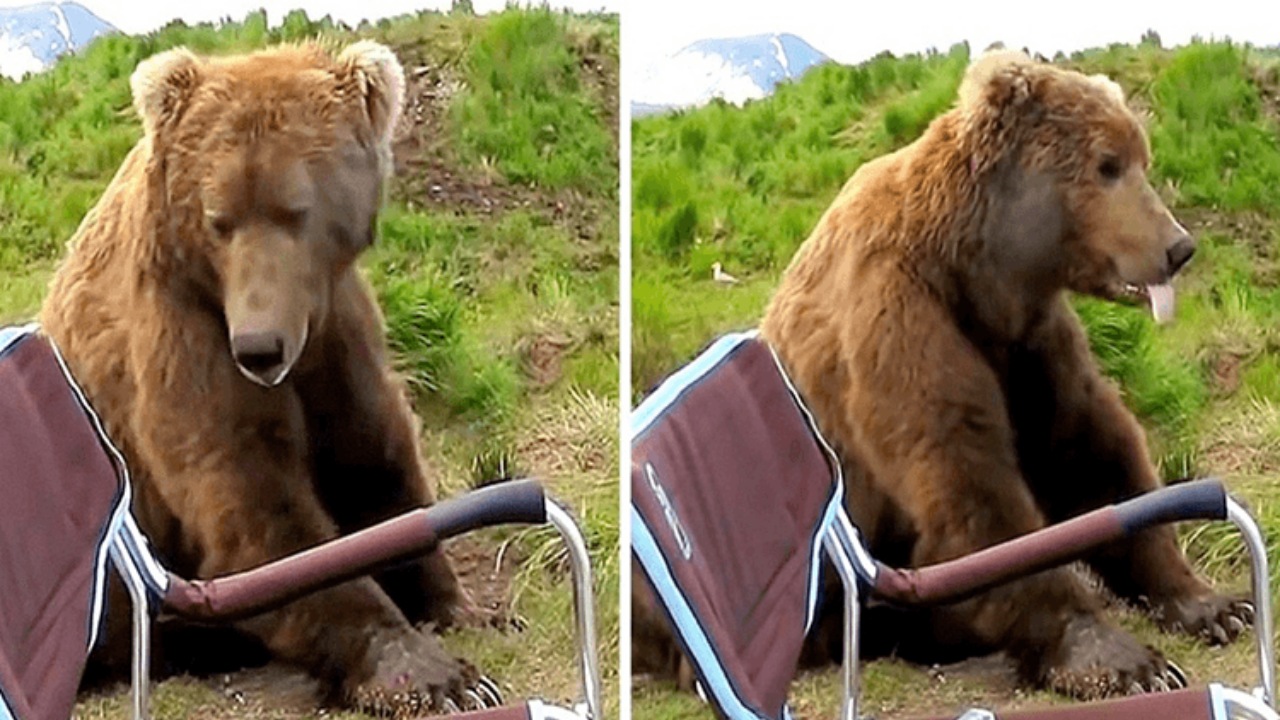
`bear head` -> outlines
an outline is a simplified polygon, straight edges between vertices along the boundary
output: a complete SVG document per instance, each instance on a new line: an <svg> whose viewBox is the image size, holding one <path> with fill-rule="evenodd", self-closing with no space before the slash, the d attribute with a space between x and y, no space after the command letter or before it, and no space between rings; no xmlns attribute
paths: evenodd
<svg viewBox="0 0 1280 720"><path fill-rule="evenodd" d="M973 175L986 188L983 239L1011 272L1048 287L1061 287L1113 300L1137 296L1148 298L1158 321L1172 316L1173 293L1170 281L1192 256L1196 244L1163 203L1146 178L1152 156L1140 119L1127 107L1121 88L1105 76L1088 76L1031 60L1021 53L998 51L985 54L970 66L959 89L965 155Z"/></svg>
<svg viewBox="0 0 1280 720"><path fill-rule="evenodd" d="M167 274L181 277L202 306L213 308L224 318L230 356L247 379L269 388L282 382L327 320L335 284L373 241L384 179L389 172L391 137L403 104L404 72L390 49L364 40L335 53L315 44L286 46L228 58L201 58L180 47L142 61L131 78L133 99L144 126L150 213L154 215L155 248L174 257Z"/></svg>

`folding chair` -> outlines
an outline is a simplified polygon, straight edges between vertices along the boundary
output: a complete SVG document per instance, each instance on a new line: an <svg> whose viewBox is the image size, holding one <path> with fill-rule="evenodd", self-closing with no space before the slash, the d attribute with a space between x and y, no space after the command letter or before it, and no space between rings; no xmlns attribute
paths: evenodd
<svg viewBox="0 0 1280 720"><path fill-rule="evenodd" d="M136 720L149 718L150 626L154 610L203 621L227 620L255 614L414 555L432 551L442 540L480 528L504 523L551 524L566 544L572 577L582 697L572 708L535 700L511 707L490 707L464 715L489 720L598 720L602 717L590 564L584 539L572 517L532 480L504 482L401 515L375 526L248 571L210 580L185 580L165 570L129 513L131 491L125 458L115 449L54 344L33 326L0 329L0 536L0 720L63 720L70 718L82 672L102 623L108 565L119 571L133 601L132 716ZM495 686L489 687L490 702L501 701Z"/></svg>
<svg viewBox="0 0 1280 720"><path fill-rule="evenodd" d="M1276 719L1272 621L1265 547L1257 524L1215 479L1180 484L1114 505L945 563L918 569L894 569L874 560L844 510L841 466L774 352L752 332L721 337L690 364L671 375L632 414L631 515L633 555L686 658L692 663L702 693L720 716L737 720L785 720L791 716L786 696L817 607L821 558L832 561L844 588L843 701L840 718L858 719L860 596L907 605L930 605L958 600L998 584L1080 558L1103 545L1161 523L1195 519L1231 521L1241 530L1250 554L1261 684L1252 694L1220 685L1044 710L1001 712L974 708L962 720L1098 720L1143 717L1216 720L1235 718Z"/></svg>

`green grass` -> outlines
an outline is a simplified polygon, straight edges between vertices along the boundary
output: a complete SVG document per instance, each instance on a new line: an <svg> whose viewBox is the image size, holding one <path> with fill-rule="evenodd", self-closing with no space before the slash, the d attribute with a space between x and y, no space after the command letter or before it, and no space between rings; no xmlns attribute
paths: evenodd
<svg viewBox="0 0 1280 720"><path fill-rule="evenodd" d="M568 42L562 17L547 8L521 13L503 13L485 24L465 53L463 63L469 82L452 107L463 156L474 161L494 157L496 167L512 181L530 182L555 188L572 187L581 189L617 187L616 145L609 129L594 119L598 108L593 98L584 89L579 66L584 56ZM617 32L593 34L597 39L596 53L617 55Z"/></svg>
<svg viewBox="0 0 1280 720"><path fill-rule="evenodd" d="M1146 120L1154 154L1153 183L1201 242L1195 259L1179 281L1179 306L1174 324L1157 327L1142 310L1084 298L1075 301L1097 358L1146 427L1154 458L1166 479L1198 474L1219 474L1258 511L1275 551L1280 529L1280 490L1272 477L1280 467L1280 130L1277 104L1280 64L1275 52L1222 43L1201 43L1170 50L1150 42L1093 49L1056 61L1090 73L1105 72L1120 83ZM881 56L855 67L828 64L742 108L714 102L702 108L640 119L633 124L633 403L718 334L756 324L789 259L844 183L861 163L913 141L936 115L950 107L969 55L965 45L903 58ZM1046 694L1015 691L991 674L964 672L940 680L927 670L893 660L869 665L864 689L868 712L888 719L959 708L967 701L1019 706L1057 700ZM1174 658L1200 682L1218 678L1242 684L1254 682L1250 647L1242 643L1220 651L1159 633L1146 619L1120 611L1123 623ZM1244 587L1239 542L1226 527L1186 528L1182 539L1198 565L1226 588ZM702 704L662 683L639 683L634 713L639 717L672 718L708 717ZM818 717L836 714L839 682L834 670L807 672L791 688L798 714ZM744 282L730 287L712 282L710 266L718 261Z"/></svg>
<svg viewBox="0 0 1280 720"><path fill-rule="evenodd" d="M355 30L293 12L272 28L261 11L226 24L171 25L150 36L109 36L20 84L0 79L0 320L11 323L34 316L63 247L142 132L129 101L128 77L139 60L180 44L202 53L243 52L278 42L320 37L340 42L367 36L391 45L411 75L419 66L437 69L456 87L436 114L439 123L418 129L425 152L436 152L455 176L482 179L482 189L526 201L486 215L462 205L433 208L419 196L424 177L397 177L380 221L378 241L362 262L383 309L397 363L409 379L441 496L451 495L503 474L535 474L580 517L596 567L596 597L609 715L617 716L618 560L617 419L617 153L615 147L618 25L616 16L509 9L492 15L423 13L363 25ZM566 563L547 532L495 531L481 533L481 545L502 551L511 578L512 612L526 621L523 632L465 629L448 636L447 643L505 684L512 695L568 700L577 692ZM206 683L178 678L160 685L156 698L158 718L237 716L237 707ZM118 692L86 699L79 712L88 717L125 717L124 701ZM270 692L254 715L296 717L297 713L272 707ZM571 206L564 219L547 210L558 201ZM536 354L550 342L552 358Z"/></svg>

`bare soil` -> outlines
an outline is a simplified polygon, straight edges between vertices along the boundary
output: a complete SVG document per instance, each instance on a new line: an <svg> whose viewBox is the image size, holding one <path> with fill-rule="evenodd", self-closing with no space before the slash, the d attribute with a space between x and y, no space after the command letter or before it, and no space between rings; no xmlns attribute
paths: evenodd
<svg viewBox="0 0 1280 720"><path fill-rule="evenodd" d="M468 168L461 164L449 142L447 116L450 99L463 88L462 81L451 67L425 64L406 66L406 106L395 135L393 150L395 179L391 191L391 198L404 202L410 209L434 209L459 215L498 217L508 212L520 210L534 213L560 226L572 229L574 237L584 240L597 239L600 226L600 211L575 190L556 190L506 182L496 167L486 163L482 168ZM584 59L582 67L591 69L587 77L594 77L597 67L603 72L604 65ZM400 56L411 57L407 51Z"/></svg>

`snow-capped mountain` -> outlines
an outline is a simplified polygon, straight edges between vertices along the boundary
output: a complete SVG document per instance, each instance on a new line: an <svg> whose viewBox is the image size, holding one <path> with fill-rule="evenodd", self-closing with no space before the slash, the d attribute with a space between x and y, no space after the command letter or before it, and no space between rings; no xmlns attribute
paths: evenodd
<svg viewBox="0 0 1280 720"><path fill-rule="evenodd" d="M28 72L38 72L48 67L63 53L81 48L97 36L115 31L114 27L75 2L44 2L17 8L0 8L0 73L18 81Z"/></svg>
<svg viewBox="0 0 1280 720"><path fill-rule="evenodd" d="M715 96L739 105L748 100L762 98L770 94L778 82L799 77L812 66L828 61L826 56L795 35L783 33L731 38L700 40L647 68L638 85L632 110L637 115L668 109L702 105Z"/></svg>

